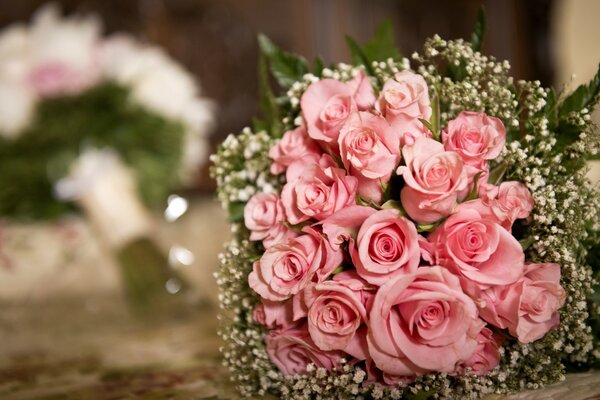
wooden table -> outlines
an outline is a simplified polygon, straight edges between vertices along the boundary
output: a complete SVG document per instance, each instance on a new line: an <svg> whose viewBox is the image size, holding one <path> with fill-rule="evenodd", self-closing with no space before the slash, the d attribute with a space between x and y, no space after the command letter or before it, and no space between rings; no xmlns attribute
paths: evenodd
<svg viewBox="0 0 600 400"><path fill-rule="evenodd" d="M53 399L83 399L87 400L106 399L229 399L239 398L228 382L226 373L221 366L218 350L220 341L216 334L217 322L214 310L210 304L198 305L183 304L164 317L145 322L130 318L124 301L118 296L88 298L85 302L77 298L50 301L43 303L0 303L0 399L8 400ZM539 391L516 395L510 399L600 399L600 372L571 375L565 382ZM495 400L503 397L489 397Z"/></svg>

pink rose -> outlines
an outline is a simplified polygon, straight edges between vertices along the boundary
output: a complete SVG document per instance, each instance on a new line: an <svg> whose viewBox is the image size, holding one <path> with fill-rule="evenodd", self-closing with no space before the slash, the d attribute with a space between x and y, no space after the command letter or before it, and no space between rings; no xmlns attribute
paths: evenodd
<svg viewBox="0 0 600 400"><path fill-rule="evenodd" d="M272 301L261 299L261 302L256 305L252 314L252 319L257 323L271 329L275 329L286 328L292 325L292 302L288 301L284 302L280 301Z"/></svg>
<svg viewBox="0 0 600 400"><path fill-rule="evenodd" d="M560 266L556 264L532 264L525 266L525 273L524 278L510 285L496 286L475 294L482 306L481 313L482 317L490 323L500 328L505 328L522 343L530 343L543 337L551 329L559 325L560 319L558 311L564 303L566 294L560 283Z"/></svg>
<svg viewBox="0 0 600 400"><path fill-rule="evenodd" d="M532 197L530 192L526 185L520 182L512 181L500 183L500 186L486 185L484 193L480 194L483 204L489 207L492 213L505 228L509 230L516 219L523 219L528 217L533 209L534 205Z"/></svg>
<svg viewBox="0 0 600 400"><path fill-rule="evenodd" d="M427 84L421 75L408 70L397 73L394 78L385 82L375 107L383 114L388 121L392 122L399 118L416 120L421 119L429 120L431 116L432 112Z"/></svg>
<svg viewBox="0 0 600 400"><path fill-rule="evenodd" d="M314 157L318 159L322 152L316 142L309 138L304 127L298 127L296 129L286 132L278 143L273 146L269 151L269 157L274 161L271 165L270 170L272 174L279 174L284 172L294 162L309 157Z"/></svg>
<svg viewBox="0 0 600 400"><path fill-rule="evenodd" d="M332 79L324 79L311 84L301 97L301 107L307 126L308 135L314 139L329 143L333 143L337 141L340 130L352 111L367 109L375 101L373 90L364 72L356 77L350 82L345 83Z"/></svg>
<svg viewBox="0 0 600 400"><path fill-rule="evenodd" d="M278 330L272 331L265 337L266 349L270 359L284 375L306 374L306 368L309 364L313 364L318 368L324 368L329 371L339 366L344 355L342 351L324 351L319 349L311 339L306 326L288 328L282 331Z"/></svg>
<svg viewBox="0 0 600 400"><path fill-rule="evenodd" d="M337 167L330 155L323 155L320 160L300 160L289 166L286 175L287 183L283 188L281 194L288 221L293 225L312 219L323 220L337 211L355 203L358 180L354 177L347 175L345 170Z"/></svg>
<svg viewBox="0 0 600 400"><path fill-rule="evenodd" d="M394 78L387 81L384 86L376 103L376 107L392 126L395 133L400 139L400 145L413 144L417 137L432 137L431 132L418 120L421 119L429 120L432 113L427 85L422 76L410 71L403 71L396 74Z"/></svg>
<svg viewBox="0 0 600 400"><path fill-rule="evenodd" d="M396 276L415 272L419 265L420 257L419 236L413 223L400 215L399 210L385 209L376 212L369 216L362 224L358 232L355 245L350 245L350 253L358 274L369 283L379 286Z"/></svg>
<svg viewBox="0 0 600 400"><path fill-rule="evenodd" d="M546 264L530 264L525 267L525 276L518 316L518 324L514 327L509 326L509 331L523 343L529 343L541 338L550 330L560 324L559 309L564 305L566 294L560 283L560 265L551 263Z"/></svg>
<svg viewBox="0 0 600 400"><path fill-rule="evenodd" d="M468 181L460 156L456 152L445 151L441 143L429 138L417 138L413 145L403 146L402 153L406 166L399 167L397 172L403 176L405 183L400 195L402 204L408 215L418 223L423 224L433 223L449 215L457 203L458 193L467 187Z"/></svg>
<svg viewBox="0 0 600 400"><path fill-rule="evenodd" d="M449 122L447 128L442 134L442 139L446 150L454 151L460 155L465 163L467 165L482 169L484 164L487 164L487 160L495 159L501 152L504 147L506 138L505 128L502 122L497 118L488 116L484 113L470 112L463 111L457 117Z"/></svg>
<svg viewBox="0 0 600 400"><path fill-rule="evenodd" d="M428 240L434 244L434 254L436 263L447 267L457 274L475 282L479 287L483 288L493 285L506 285L516 281L523 275L524 261L524 255L521 245L512 235L496 222L488 217L479 210L462 206L457 212L449 217L444 223L429 235Z"/></svg>
<svg viewBox="0 0 600 400"><path fill-rule="evenodd" d="M337 212L325 220L321 222L323 227L323 231L327 238L333 248L338 249L344 242L348 242L355 239L362 224L367 218L376 212L375 208L363 206L354 205L345 208Z"/></svg>
<svg viewBox="0 0 600 400"><path fill-rule="evenodd" d="M308 329L313 341L320 350L344 350L348 347L360 326L367 322L368 309L372 300L371 292L374 292L373 288L369 288L368 284L352 271L335 275L334 280L329 280L315 285L306 289L305 301L308 308Z"/></svg>
<svg viewBox="0 0 600 400"><path fill-rule="evenodd" d="M464 375L467 368L470 368L470 374L480 376L485 375L494 369L498 365L500 360L499 347L503 341L501 335L496 335L487 327L482 329L477 338L477 342L478 344L474 353L469 359L458 363L454 372L453 375Z"/></svg>
<svg viewBox="0 0 600 400"><path fill-rule="evenodd" d="M367 383L373 383L378 384L383 386L396 387L404 387L415 381L415 376L400 376L394 375L384 372L378 368L375 364L371 358L366 360Z"/></svg>
<svg viewBox="0 0 600 400"><path fill-rule="evenodd" d="M359 111L364 111L368 110L372 108L376 100L375 93L367 75L364 71L360 71L351 81L347 82L347 85L352 89L353 98L357 105Z"/></svg>
<svg viewBox="0 0 600 400"><path fill-rule="evenodd" d="M351 114L346 123L341 130L338 141L342 162L351 175L356 176L359 180L359 194L367 199L380 202L383 192L382 183L387 183L400 160L400 145L399 136L393 132L391 125L383 118L367 112L356 112Z"/></svg>
<svg viewBox="0 0 600 400"><path fill-rule="evenodd" d="M479 318L476 304L462 291L459 278L440 266L422 267L412 274L399 276L380 287L375 297L370 316L368 342L369 352L377 367L386 373L396 376L408 377L433 372L452 372L458 362L468 360L477 348L477 336L485 324Z"/></svg>
<svg viewBox="0 0 600 400"><path fill-rule="evenodd" d="M73 95L81 92L95 83L99 77L98 68L91 59L88 68L79 69L62 62L48 62L44 64L36 66L29 73L28 78L28 82L32 89L39 95L43 97L50 97L60 95Z"/></svg>
<svg viewBox="0 0 600 400"><path fill-rule="evenodd" d="M295 232L284 225L285 219L285 213L279 198L274 194L263 193L261 192L253 196L246 205L244 209L244 218L245 226L251 231L250 240L254 241L263 240L264 247L270 247L272 244L286 241L297 236Z"/></svg>
<svg viewBox="0 0 600 400"><path fill-rule="evenodd" d="M341 251L334 251L329 244L317 230L305 226L303 235L284 243L277 244L267 249L260 259L253 264L253 269L248 278L249 286L260 295L263 299L275 301L282 301L301 291L313 280L320 282L324 281L342 261L343 257Z"/></svg>

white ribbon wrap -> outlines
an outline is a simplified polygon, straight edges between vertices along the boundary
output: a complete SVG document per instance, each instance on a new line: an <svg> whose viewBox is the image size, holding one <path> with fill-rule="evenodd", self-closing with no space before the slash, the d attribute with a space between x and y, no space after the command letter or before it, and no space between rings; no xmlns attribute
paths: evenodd
<svg viewBox="0 0 600 400"><path fill-rule="evenodd" d="M87 150L73 164L68 176L58 181L55 185L55 192L60 199L74 201L79 205L96 228L106 243L114 249L119 249L137 238L147 236L152 232L153 225L152 220L139 198L134 177L113 151L109 150Z"/></svg>

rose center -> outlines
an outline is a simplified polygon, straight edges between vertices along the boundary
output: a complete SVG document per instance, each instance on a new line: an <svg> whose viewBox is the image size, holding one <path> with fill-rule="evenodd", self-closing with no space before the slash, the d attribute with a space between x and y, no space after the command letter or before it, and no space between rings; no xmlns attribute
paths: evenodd
<svg viewBox="0 0 600 400"><path fill-rule="evenodd" d="M297 255L293 254L288 254L274 266L274 273L281 281L292 284L299 278L301 278L304 272L303 265L307 265L307 263L300 260Z"/></svg>
<svg viewBox="0 0 600 400"><path fill-rule="evenodd" d="M346 119L349 113L350 103L350 98L347 96L336 95L329 99L322 112L320 117L322 121L329 122L333 122L342 120Z"/></svg>
<svg viewBox="0 0 600 400"><path fill-rule="evenodd" d="M351 147L356 154L365 155L372 153L376 151L376 147L378 140L377 136L373 130L366 128L356 131L351 142Z"/></svg>
<svg viewBox="0 0 600 400"><path fill-rule="evenodd" d="M481 154L485 149L486 144L482 135L480 131L473 129L468 129L462 133L459 138L460 143L460 147L468 154L474 156Z"/></svg>
<svg viewBox="0 0 600 400"><path fill-rule="evenodd" d="M372 259L378 263L386 265L395 263L402 257L404 250L405 235L397 225L390 225L374 233L369 244L369 253Z"/></svg>
<svg viewBox="0 0 600 400"><path fill-rule="evenodd" d="M426 185L430 190L443 191L449 190L452 184L451 177L451 167L445 158L441 157L436 157L424 165L424 176Z"/></svg>

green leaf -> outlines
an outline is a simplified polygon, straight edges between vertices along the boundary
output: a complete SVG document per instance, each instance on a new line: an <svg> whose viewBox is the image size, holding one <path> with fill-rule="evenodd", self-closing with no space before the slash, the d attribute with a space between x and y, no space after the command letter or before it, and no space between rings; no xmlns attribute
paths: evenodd
<svg viewBox="0 0 600 400"><path fill-rule="evenodd" d="M557 95L554 89L552 87L547 94L546 104L544 108L544 112L548 120L548 129L551 131L555 131L558 126L558 114Z"/></svg>
<svg viewBox="0 0 600 400"><path fill-rule="evenodd" d="M369 60L366 56L361 48L355 41L352 37L346 35L345 38L348 47L354 64L357 65L364 65L366 70L369 75L375 75L371 64Z"/></svg>
<svg viewBox="0 0 600 400"><path fill-rule="evenodd" d="M390 20L386 20L378 26L372 38L361 48L352 37L346 35L346 40L354 65L364 65L369 75L374 75L372 64L375 61L385 61L390 58L397 61L401 58L401 54L398 49L395 43L395 38L392 24Z"/></svg>
<svg viewBox="0 0 600 400"><path fill-rule="evenodd" d="M300 80L308 71L308 67L305 59L299 56L283 51L276 46L268 37L263 34L258 34L258 40L261 51L269 61L271 72L281 87L287 89L291 87L293 83Z"/></svg>
<svg viewBox="0 0 600 400"><path fill-rule="evenodd" d="M434 139L438 141L440 140L440 135L438 131L436 129L431 122L424 119L420 119L419 117L419 121L431 132Z"/></svg>
<svg viewBox="0 0 600 400"><path fill-rule="evenodd" d="M427 400L431 398L436 392L436 390L432 388L433 389L427 390L429 391L421 390L419 391L415 394L410 393L406 396L407 400Z"/></svg>
<svg viewBox="0 0 600 400"><path fill-rule="evenodd" d="M582 109L587 107L591 111L598 102L600 90L600 64L598 70L598 71L592 80L587 84L581 85L559 105L559 116L562 118L566 117L570 112L583 110Z"/></svg>
<svg viewBox="0 0 600 400"><path fill-rule="evenodd" d="M524 251L528 249L532 244L536 242L536 241L533 236L526 238L519 241L519 242L521 246Z"/></svg>
<svg viewBox="0 0 600 400"><path fill-rule="evenodd" d="M508 168L508 164L506 162L502 162L493 169L490 173L488 179L488 183L494 185L498 185L502 180L502 179Z"/></svg>
<svg viewBox="0 0 600 400"><path fill-rule="evenodd" d="M481 51L485 34L486 28L486 18L485 9L483 5L481 5L478 12L477 20L475 24L474 29L471 35L470 41L472 49L475 51Z"/></svg>
<svg viewBox="0 0 600 400"><path fill-rule="evenodd" d="M229 221L233 223L234 222L239 222L244 219L243 218L245 203L243 202L231 202L228 207Z"/></svg>
<svg viewBox="0 0 600 400"><path fill-rule="evenodd" d="M259 109L262 119L258 120L255 120L254 126L257 131L266 130L273 137L279 137L282 133L280 109L270 84L266 57L262 52L259 56L258 74L259 82Z"/></svg>
<svg viewBox="0 0 600 400"><path fill-rule="evenodd" d="M374 35L363 47L363 53L370 62L377 61L385 61L390 58L396 61L400 60L401 55L395 43L395 39L392 22L390 20L386 20L377 27Z"/></svg>
<svg viewBox="0 0 600 400"><path fill-rule="evenodd" d="M255 117L254 116L252 120L253 126L253 131L256 132L265 131L269 132L270 128L268 124L265 120Z"/></svg>
<svg viewBox="0 0 600 400"><path fill-rule="evenodd" d="M323 60L319 57L317 56L314 61L313 64L313 71L312 69L313 74L319 77L322 77L322 72L324 68L324 64Z"/></svg>

